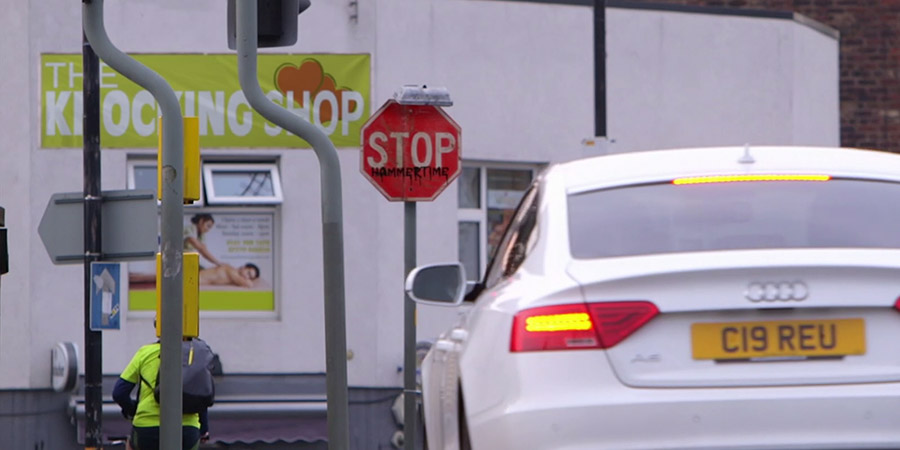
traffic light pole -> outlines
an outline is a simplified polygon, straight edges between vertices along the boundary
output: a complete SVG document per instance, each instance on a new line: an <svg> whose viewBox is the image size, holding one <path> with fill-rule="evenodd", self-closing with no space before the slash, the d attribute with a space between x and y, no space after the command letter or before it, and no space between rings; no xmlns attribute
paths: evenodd
<svg viewBox="0 0 900 450"><path fill-rule="evenodd" d="M183 247L182 238L183 216L183 121L179 102L173 90L162 77L120 51L110 41L103 25L103 0L83 0L84 31L89 41L100 57L111 67L151 93L160 106L164 131L162 149L161 248L162 260L161 292L161 344L159 380L160 390L160 449L182 449L182 425L181 346L183 322L183 276L182 263Z"/></svg>
<svg viewBox="0 0 900 450"><path fill-rule="evenodd" d="M239 0L235 4L237 56L240 86L249 104L266 119L310 143L320 163L320 173L322 214L325 330L328 440L329 448L335 450L349 450L348 392L347 385L347 358L345 310L342 200L340 167L336 149L326 134L305 120L283 108L277 106L265 96L259 84L257 68L258 26L257 0Z"/></svg>

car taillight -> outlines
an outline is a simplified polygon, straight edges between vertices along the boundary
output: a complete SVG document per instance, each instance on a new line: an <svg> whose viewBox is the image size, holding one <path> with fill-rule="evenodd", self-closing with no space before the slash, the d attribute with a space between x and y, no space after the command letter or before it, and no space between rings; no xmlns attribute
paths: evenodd
<svg viewBox="0 0 900 450"><path fill-rule="evenodd" d="M613 347L645 324L659 313L655 305L645 301L625 301L623 302L607 302L568 304L533 308L521 311L514 316L510 348L512 352L552 350L601 349Z"/></svg>
<svg viewBox="0 0 900 450"><path fill-rule="evenodd" d="M900 297L898 297L895 302L894 305L895 310L900 311Z"/></svg>

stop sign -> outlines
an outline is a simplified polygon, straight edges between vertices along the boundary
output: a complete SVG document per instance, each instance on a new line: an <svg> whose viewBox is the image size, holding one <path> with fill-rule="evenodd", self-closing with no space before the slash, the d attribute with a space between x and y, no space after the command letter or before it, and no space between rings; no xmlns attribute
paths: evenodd
<svg viewBox="0 0 900 450"><path fill-rule="evenodd" d="M460 154L461 132L459 126L436 105L404 105L390 99L371 117L361 130L362 148L360 166L362 172L389 201L430 201L437 197L460 173Z"/></svg>

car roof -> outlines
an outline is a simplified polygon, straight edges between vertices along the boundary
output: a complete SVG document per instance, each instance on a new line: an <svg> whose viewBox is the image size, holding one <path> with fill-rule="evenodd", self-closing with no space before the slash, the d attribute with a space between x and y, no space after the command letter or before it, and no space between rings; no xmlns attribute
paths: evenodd
<svg viewBox="0 0 900 450"><path fill-rule="evenodd" d="M564 184L566 192L572 193L619 185L655 181L687 176L730 174L779 173L810 173L846 177L873 178L900 181L900 155L881 151L846 148L773 146L746 146L742 147L716 147L647 151L587 158L558 164L550 168L545 174L547 181Z"/></svg>

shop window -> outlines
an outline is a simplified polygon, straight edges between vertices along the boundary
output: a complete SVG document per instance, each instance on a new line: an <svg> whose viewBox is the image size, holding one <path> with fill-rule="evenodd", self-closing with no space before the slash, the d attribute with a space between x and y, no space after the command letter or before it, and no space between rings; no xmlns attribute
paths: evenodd
<svg viewBox="0 0 900 450"><path fill-rule="evenodd" d="M184 211L183 228L183 251L197 251L200 255L200 310L204 314L272 315L276 309L275 294L279 272L277 255L279 242L278 204L283 200L277 165L273 163L234 163L214 162L202 164L203 182L202 199ZM155 260L129 262L129 311L138 315L154 313L156 307ZM136 159L128 162L127 186L134 189L156 189L157 177L156 160Z"/></svg>
<svg viewBox="0 0 900 450"><path fill-rule="evenodd" d="M498 246L505 230L523 196L531 184L539 167L530 165L465 164L458 180L459 234L459 259L466 268L467 278L471 281L481 280L484 269Z"/></svg>

